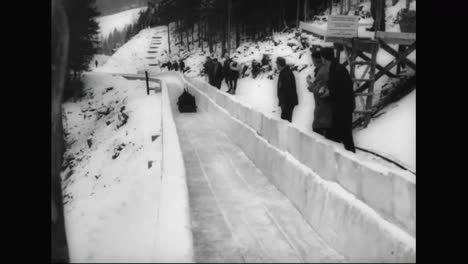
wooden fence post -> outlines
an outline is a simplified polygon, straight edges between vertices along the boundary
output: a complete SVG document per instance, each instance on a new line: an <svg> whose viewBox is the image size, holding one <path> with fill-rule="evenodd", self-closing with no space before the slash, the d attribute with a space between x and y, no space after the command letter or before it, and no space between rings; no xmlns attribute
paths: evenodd
<svg viewBox="0 0 468 264"><path fill-rule="evenodd" d="M147 95L149 95L149 82L148 73L146 70L145 72L146 85L147 91Z"/></svg>

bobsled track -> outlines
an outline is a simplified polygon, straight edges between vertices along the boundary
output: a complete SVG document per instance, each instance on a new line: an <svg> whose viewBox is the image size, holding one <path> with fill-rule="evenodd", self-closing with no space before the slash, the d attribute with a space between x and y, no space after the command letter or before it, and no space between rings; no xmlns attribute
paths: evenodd
<svg viewBox="0 0 468 264"><path fill-rule="evenodd" d="M386 170L369 162L358 160L353 153L345 151L342 147L315 134L298 130L287 122L271 118L240 103L235 98L203 82L185 77L178 73L173 72L151 75L151 80L162 80L163 180L168 181L167 199L173 199L172 209L161 209L159 228L170 228L174 230L174 237L159 238L160 261L230 262L416 262L415 221L415 176L407 172ZM195 97L198 109L197 113L179 113L176 102L185 87ZM171 226L171 220L175 217L185 219L185 226ZM140 79L145 77L133 75L123 75L130 79ZM188 241L185 246L180 246L180 241Z"/></svg>

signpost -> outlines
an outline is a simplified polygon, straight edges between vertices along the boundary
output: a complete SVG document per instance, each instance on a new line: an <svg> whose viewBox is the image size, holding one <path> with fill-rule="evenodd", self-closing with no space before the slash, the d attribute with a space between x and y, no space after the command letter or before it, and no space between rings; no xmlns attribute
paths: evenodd
<svg viewBox="0 0 468 264"><path fill-rule="evenodd" d="M325 38L325 42L336 42L340 43L344 41L343 39L350 39L358 37L358 22L359 18L358 16L338 15L330 15L328 21L327 32Z"/></svg>

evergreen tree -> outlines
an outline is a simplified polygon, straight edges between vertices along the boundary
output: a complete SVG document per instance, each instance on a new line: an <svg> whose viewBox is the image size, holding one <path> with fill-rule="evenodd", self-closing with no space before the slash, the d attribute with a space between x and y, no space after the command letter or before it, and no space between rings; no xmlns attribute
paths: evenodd
<svg viewBox="0 0 468 264"><path fill-rule="evenodd" d="M68 66L70 70L74 72L74 78L78 77L84 71L89 70L89 64L95 54L97 53L98 49L97 33L99 28L97 22L93 19L100 15L95 6L95 0L64 0L65 10L67 14L70 32L69 51L69 59Z"/></svg>
<svg viewBox="0 0 468 264"><path fill-rule="evenodd" d="M133 24L130 24L130 25L126 27L125 34L125 42L129 41L133 36Z"/></svg>

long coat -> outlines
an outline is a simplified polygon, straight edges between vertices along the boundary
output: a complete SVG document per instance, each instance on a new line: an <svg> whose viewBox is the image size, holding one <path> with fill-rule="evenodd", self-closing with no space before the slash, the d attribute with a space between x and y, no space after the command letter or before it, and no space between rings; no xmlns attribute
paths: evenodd
<svg viewBox="0 0 468 264"><path fill-rule="evenodd" d="M228 81L231 79L231 72L230 65L232 61L232 59L228 58L230 59L226 59L223 64L223 76L227 82Z"/></svg>
<svg viewBox="0 0 468 264"><path fill-rule="evenodd" d="M313 93L314 97L315 104L314 113L314 118L312 128L332 128L332 114L333 116L332 107L332 102L330 98L329 94L323 94L319 91L322 89L328 90L327 84L329 77L329 69L325 64L320 67L315 69L315 79L312 84L308 88L309 91Z"/></svg>
<svg viewBox="0 0 468 264"><path fill-rule="evenodd" d="M298 104L298 98L296 88L296 83L295 78L291 70L287 66L281 70L278 78L277 93L278 100L280 105L284 105L288 107L292 107Z"/></svg>
<svg viewBox="0 0 468 264"><path fill-rule="evenodd" d="M352 113L355 108L355 101L353 87L353 83L350 75L345 67L339 63L333 61L330 66L330 69L328 85L330 92L330 97L333 101L334 107L334 113L347 115Z"/></svg>
<svg viewBox="0 0 468 264"><path fill-rule="evenodd" d="M221 63L213 61L213 65L211 68L211 75L213 79L213 85L219 88L220 88L223 77L223 67Z"/></svg>
<svg viewBox="0 0 468 264"><path fill-rule="evenodd" d="M330 96L333 102L333 113L332 130L330 138L331 139L338 142L342 142L347 150L355 152L355 148L353 140L352 131L353 112L355 108L355 102L352 79L345 67L334 60L330 66L329 84Z"/></svg>
<svg viewBox="0 0 468 264"><path fill-rule="evenodd" d="M213 63L210 59L209 61L207 61L203 64L204 70L205 75L208 76L209 83L212 84L213 84L213 77L211 73L213 65Z"/></svg>

